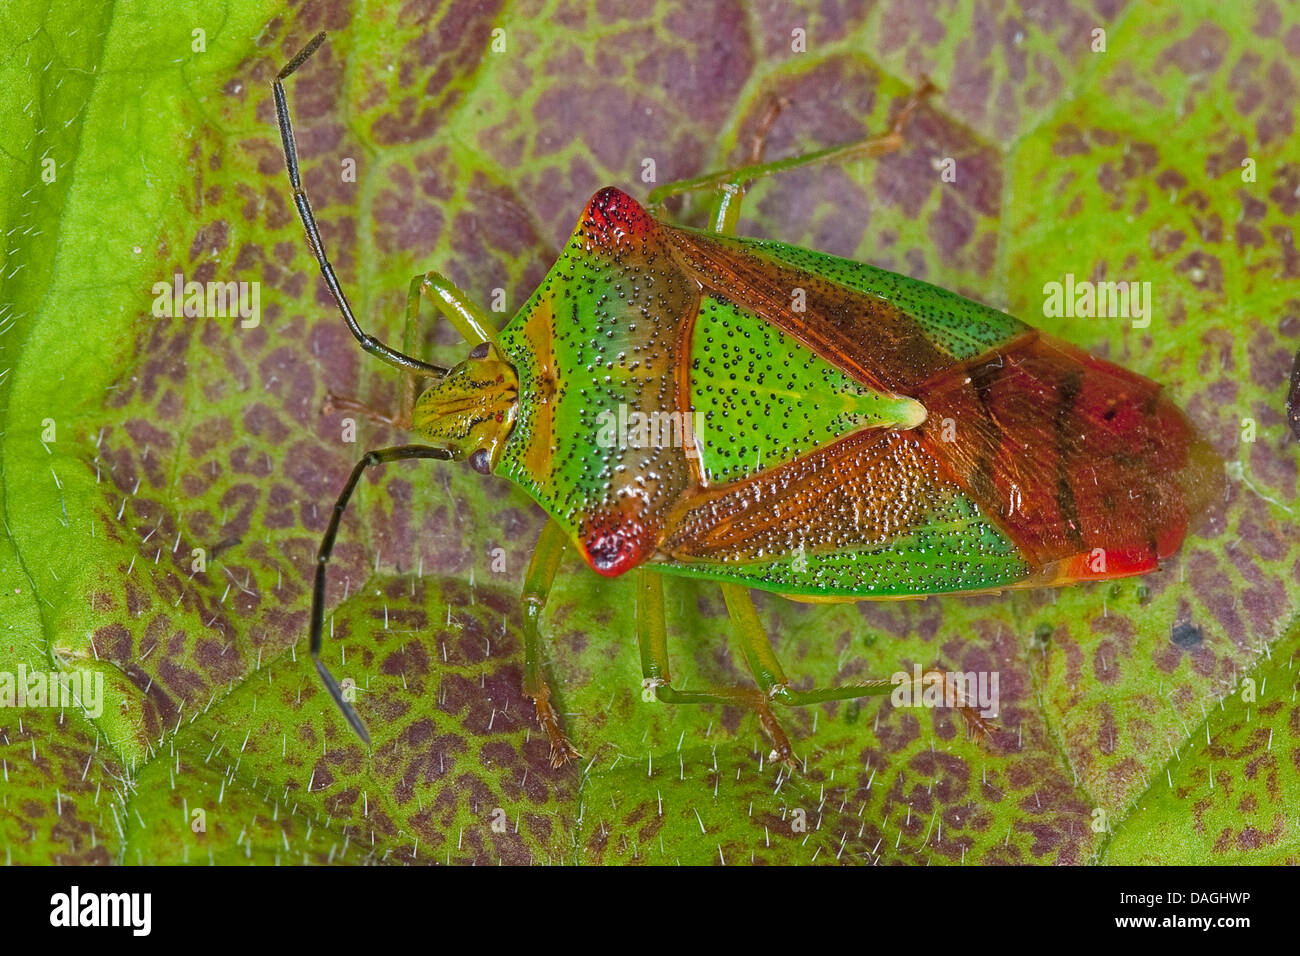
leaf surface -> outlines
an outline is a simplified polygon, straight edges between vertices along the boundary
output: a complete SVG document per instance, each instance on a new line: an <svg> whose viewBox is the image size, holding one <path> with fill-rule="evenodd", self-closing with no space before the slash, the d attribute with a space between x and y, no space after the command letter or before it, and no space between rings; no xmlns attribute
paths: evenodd
<svg viewBox="0 0 1300 956"><path fill-rule="evenodd" d="M0 670L102 674L104 707L0 710L0 835L7 861L128 863L285 862L1295 862L1300 850L1300 734L1294 701L1300 537L1296 530L1297 456L1282 409L1300 328L1294 229L1300 173L1292 109L1300 18L1282 6L1064 4L1050 17L907 0L809 10L781 4L521 3L365 5L57 4L11 0L0 45L0 212L5 255L0 296ZM879 160L805 169L753 186L739 229L912 274L1002 309L1163 383L1229 463L1228 495L1174 560L1148 578L1044 592L861 605L799 605L760 594L758 608L790 676L803 688L932 666L998 673L1001 710L994 746L966 739L955 716L868 700L783 713L806 767L791 778L770 765L754 717L732 707L672 708L642 701L631 581L604 581L568 558L543 619L549 669L582 763L555 771L523 696L519 588L543 517L520 491L457 466L409 462L366 476L346 516L331 569L325 659L355 685L374 749L354 738L317 681L304 644L315 550L337 493L362 451L408 440L388 427L321 407L331 391L392 410L398 379L355 347L319 279L289 199L269 89L274 72L319 28L331 38L288 85L306 182L327 246L366 331L399 343L409 278L437 268L482 303L522 304L549 267L588 196L608 183L645 195L648 159L659 183L744 161L774 98L787 100L766 141L772 158L880 132L924 71L943 91L919 111L902 151ZM674 675L682 686L747 681L716 586L666 581ZM1151 323L1044 316L1044 284L1075 278L1150 282ZM155 284L182 280L259 283L260 318L155 316ZM457 362L465 349L425 308L416 346L434 361ZM699 226L707 204L692 201L671 213ZM807 30L807 53L792 51L793 29Z"/></svg>

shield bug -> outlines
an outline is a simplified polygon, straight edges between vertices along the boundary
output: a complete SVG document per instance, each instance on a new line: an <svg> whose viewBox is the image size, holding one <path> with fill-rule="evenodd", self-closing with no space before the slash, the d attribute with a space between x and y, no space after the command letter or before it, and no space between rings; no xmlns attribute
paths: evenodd
<svg viewBox="0 0 1300 956"><path fill-rule="evenodd" d="M362 331L327 257L302 183L283 83L325 40L320 33L278 73L272 90L293 198L312 250L344 320L365 351L408 373L403 408L386 420L412 429L424 442L371 451L358 462L342 490L318 551L309 644L320 677L356 732L368 741L365 726L320 659L326 570L343 512L362 473L371 466L409 458L467 461L476 471L514 481L549 514L523 586L525 685L557 765L578 755L561 728L541 666L539 619L560 558L570 546L601 576L637 575L637 627L644 687L664 702L736 702L754 709L778 756L789 762L792 751L770 704L805 705L891 692L890 679L808 691L792 688L749 599L750 587L808 601L849 601L1048 586L1142 574L1176 551L1217 486L1222 465L1157 384L977 303L926 283L818 252L732 235L746 182L784 170L889 152L901 146L903 127L927 88L905 104L886 135L789 159L751 165L658 188L649 197L654 210L669 196L706 188L720 194L709 231L672 226L614 187L595 193L553 268L511 321L498 332L478 307L437 272L411 281L408 323L426 294L472 346L465 360L450 370L398 351ZM756 686L684 692L672 686L662 595L663 573L718 581Z"/></svg>

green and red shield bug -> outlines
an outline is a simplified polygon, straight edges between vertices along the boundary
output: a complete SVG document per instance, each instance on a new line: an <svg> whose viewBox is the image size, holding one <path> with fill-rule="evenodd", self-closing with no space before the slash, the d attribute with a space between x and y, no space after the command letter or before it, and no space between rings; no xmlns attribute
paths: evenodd
<svg viewBox="0 0 1300 956"><path fill-rule="evenodd" d="M554 266L518 313L499 332L475 304L436 272L411 281L408 321L425 294L473 346L465 360L449 370L400 352L363 333L327 257L301 179L283 83L325 40L322 32L280 71L272 88L293 197L313 253L346 323L364 349L408 374L403 407L390 421L414 430L425 442L370 451L356 464L338 499L318 552L309 643L319 675L356 732L369 740L364 724L320 659L326 573L341 516L362 473L370 466L411 458L467 461L476 471L514 481L550 515L523 584L525 684L557 765L577 756L560 724L541 666L539 621L560 558L570 546L601 576L638 575L637 632L645 686L664 702L737 702L755 710L780 759L791 762L791 747L771 709L772 701L797 706L891 692L892 679L804 691L792 688L751 603L751 587L808 601L851 601L1048 586L1142 574L1176 551L1219 485L1222 465L1156 383L1050 337L1008 315L926 283L814 251L732 235L747 182L784 170L892 152L928 84L899 111L889 133L860 142L666 185L651 192L651 210L673 195L708 188L720 196L709 231L670 226L615 187L596 192ZM661 574L717 580L756 685L684 693L671 684Z"/></svg>

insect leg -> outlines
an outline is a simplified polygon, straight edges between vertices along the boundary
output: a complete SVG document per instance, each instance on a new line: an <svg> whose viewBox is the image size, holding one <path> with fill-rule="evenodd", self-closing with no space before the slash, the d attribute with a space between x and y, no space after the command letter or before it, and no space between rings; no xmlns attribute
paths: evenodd
<svg viewBox="0 0 1300 956"><path fill-rule="evenodd" d="M398 412L394 414L373 407L361 400L328 394L322 411L324 415L337 411L351 411L365 416L375 421L394 427L409 430L411 426L411 419L417 388L417 374L404 368L401 372L402 381ZM408 353L412 351L418 316L420 298L417 286L418 278L413 279L408 289L403 330L403 350Z"/></svg>
<svg viewBox="0 0 1300 956"><path fill-rule="evenodd" d="M787 689L787 694L779 698L792 706L807 706L835 700L854 699L869 696L882 696L890 694L900 683L890 679L876 679L857 683L805 691ZM944 680L946 691L957 702L955 707L972 733L990 737L996 727L983 717L973 703L967 701L952 675L936 670L922 673L922 680L939 674ZM913 687L913 699L919 699L925 687ZM909 673L907 680L915 685L915 677Z"/></svg>
<svg viewBox="0 0 1300 956"><path fill-rule="evenodd" d="M793 706L801 706L825 701L888 693L894 685L888 680L873 681L822 690L798 691L791 688L764 628L759 620L748 590L742 586L722 583L721 587L735 629L743 644L746 658L760 688L769 698Z"/></svg>
<svg viewBox="0 0 1300 956"><path fill-rule="evenodd" d="M370 740L368 733L358 714L345 699L337 682L319 658L322 642L326 573L326 568L332 552L341 518L360 478L366 468L395 461L420 458L424 459L451 460L451 452L446 449L421 445L405 445L367 452L356 465L337 500L317 554L310 625L310 652L315 667L333 699L355 732L368 744Z"/></svg>
<svg viewBox="0 0 1300 956"><path fill-rule="evenodd" d="M472 344L495 340L495 333L486 314L449 280L434 271L412 278L408 288L403 331L403 351L409 354L416 348L415 338L419 323L419 308L422 296L427 296L465 339ZM337 411L354 412L386 425L409 430L419 379L426 376L403 368L399 410L394 414L373 408L361 400L328 394L322 411L327 414Z"/></svg>
<svg viewBox="0 0 1300 956"><path fill-rule="evenodd" d="M658 700L672 704L706 703L739 704L755 711L762 727L772 741L777 758L791 766L795 766L791 745L770 707L766 695L758 688L736 687L709 688L706 692L681 692L671 686L661 575L645 568L637 570L638 582L636 611L638 644L641 656L644 688L653 691Z"/></svg>
<svg viewBox="0 0 1300 956"><path fill-rule="evenodd" d="M733 626L742 644L742 649L749 667L761 691L770 699L784 699L788 692L788 680L758 617L748 590L743 586L723 583L721 588Z"/></svg>
<svg viewBox="0 0 1300 956"><path fill-rule="evenodd" d="M903 145L905 128L920 103L937 89L927 79L923 79L922 85L912 94L893 120L889 132L850 143L765 163L755 162L734 168L662 185L651 191L647 204L651 213L657 215L666 199L696 190L717 190L722 193L711 221L711 227L715 232L732 233L739 214L739 204L746 187L752 180L790 170L822 163L838 163L884 155L897 150Z"/></svg>
<svg viewBox="0 0 1300 956"><path fill-rule="evenodd" d="M523 586L525 667L524 693L534 701L537 717L550 742L552 766L557 767L581 756L568 739L560 725L559 718L550 701L551 693L541 662L539 622L559 563L569 544L568 537L557 521L548 520L534 550Z"/></svg>
<svg viewBox="0 0 1300 956"><path fill-rule="evenodd" d="M709 218L709 229L715 233L730 235L735 233L739 219L741 203L751 183L743 180L729 182L721 187L715 200ZM778 115L789 104L786 99L778 99L770 104L759 124L758 130L752 141L750 156L746 165L753 166L763 163L767 138Z"/></svg>
<svg viewBox="0 0 1300 956"><path fill-rule="evenodd" d="M301 182L296 145L283 82L299 68L324 42L326 35L322 30L277 74L273 84L273 95L284 155L294 203L304 228L309 246L318 263L321 272L349 329L365 351L398 368L426 375L441 377L447 373L445 368L427 363L398 351L362 331L326 253L309 200Z"/></svg>
<svg viewBox="0 0 1300 956"><path fill-rule="evenodd" d="M404 349L412 348L413 320L418 315L418 302L421 295L426 296L470 345L497 341L494 324L484 311L450 280L434 270L411 279L408 296L407 325L404 335ZM417 303L414 309L410 306L413 299Z"/></svg>
<svg viewBox="0 0 1300 956"><path fill-rule="evenodd" d="M760 688L768 698L792 706L810 706L830 701L889 695L899 683L891 679L874 679L827 688L815 688L804 691L791 688L769 639L759 620L748 590L738 585L722 584L721 588L734 626L741 639L747 661ZM935 670L922 673L922 680L937 674L941 675L956 702L956 707L971 730L989 735L992 728L965 698L951 675ZM914 694L919 695L923 688L914 688ZM909 674L908 680L914 682L914 677Z"/></svg>

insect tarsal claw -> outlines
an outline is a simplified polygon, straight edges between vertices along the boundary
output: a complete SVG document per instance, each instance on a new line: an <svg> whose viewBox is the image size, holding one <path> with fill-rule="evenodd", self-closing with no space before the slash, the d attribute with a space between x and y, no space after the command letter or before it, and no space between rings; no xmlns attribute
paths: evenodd
<svg viewBox="0 0 1300 956"><path fill-rule="evenodd" d="M550 760L552 768L558 769L573 761L580 759L583 755L573 747L566 739L559 745L553 743L551 751Z"/></svg>

